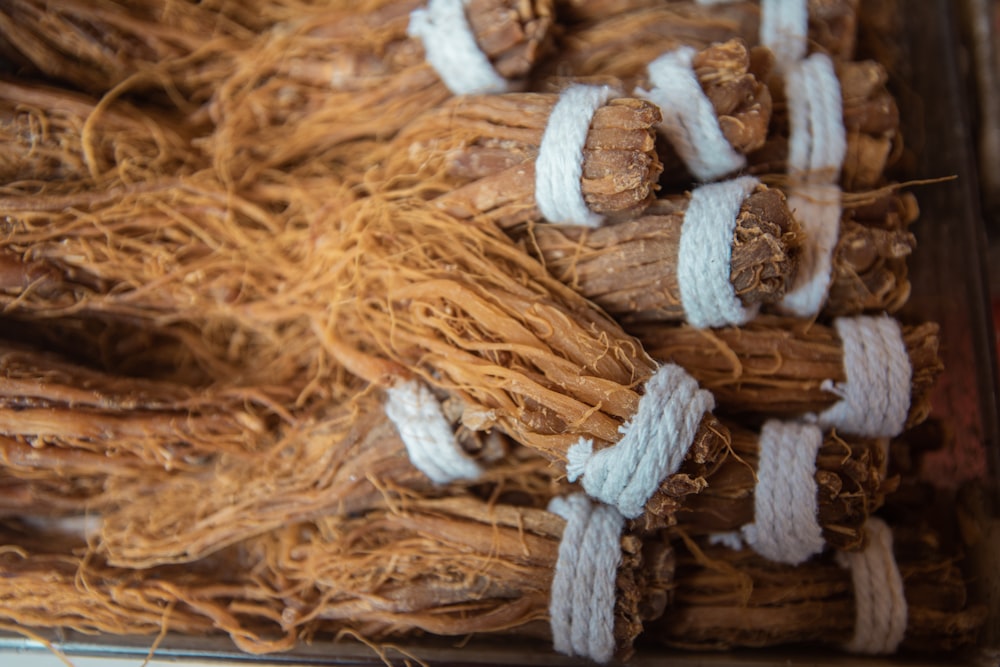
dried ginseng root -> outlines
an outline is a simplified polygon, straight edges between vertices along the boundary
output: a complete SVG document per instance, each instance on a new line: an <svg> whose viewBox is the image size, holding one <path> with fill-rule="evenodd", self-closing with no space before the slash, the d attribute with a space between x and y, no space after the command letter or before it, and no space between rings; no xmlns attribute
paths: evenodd
<svg viewBox="0 0 1000 667"><path fill-rule="evenodd" d="M934 323L902 326L887 317L838 318L832 326L801 320L763 316L745 326L702 331L686 327L667 327L651 324L632 327L652 357L681 365L714 395L721 412L792 416L815 414L820 424L865 437L892 437L924 420L929 414L930 389L943 367L938 356L938 326Z"/></svg>
<svg viewBox="0 0 1000 667"><path fill-rule="evenodd" d="M742 169L746 163L746 154L761 148L767 137L771 113L771 93L765 82L773 59L767 49L750 50L741 39L732 39L699 49L670 42L653 42L638 50L628 49L609 61L600 59L579 65L579 70L555 60L542 86L559 86L569 76L591 81L612 80L630 94L653 102L660 108L663 118L657 128L666 140L659 143L659 153L665 167L662 183L669 186L683 185L694 180L705 182L719 179Z"/></svg>
<svg viewBox="0 0 1000 667"><path fill-rule="evenodd" d="M530 225L508 230L529 252L538 256L552 274L628 326L642 321L687 321L703 327L743 323L754 316L761 305L779 302L798 263L798 227L780 191L749 183L746 195L730 217L728 238L713 238L710 243L699 243L697 234L715 218L702 214L727 184L713 184L694 190L694 194L657 200L643 216L634 220L593 229L580 226L554 225ZM730 308L722 309L707 306L726 302L703 297L708 293L729 296ZM724 255L719 262L704 253L718 250ZM715 282L708 279L716 273L721 273Z"/></svg>
<svg viewBox="0 0 1000 667"><path fill-rule="evenodd" d="M581 224L602 218L623 219L636 216L653 201L662 167L656 155L655 125L662 119L654 105L639 99L615 96L607 87L572 86L561 94L517 93L457 97L415 120L381 151L376 178L386 182L390 189L419 192L428 199L436 196L440 206L462 218L485 213L504 227L534 219ZM566 133L579 124L580 145L567 142ZM576 209L569 210L562 200L577 196ZM578 182L563 182L573 172Z"/></svg>
<svg viewBox="0 0 1000 667"><path fill-rule="evenodd" d="M30 83L0 80L0 141L5 147L0 157L0 182L8 191L12 182L28 181L23 185L35 192L57 182L62 190L71 184L107 187L108 177L114 182L129 183L157 173L174 174L193 169L200 161L183 129L166 115L150 110L142 110L123 102L114 102L106 108L98 109L98 102L86 95Z"/></svg>
<svg viewBox="0 0 1000 667"><path fill-rule="evenodd" d="M127 79L135 79L136 87L170 90L170 99L176 102L182 96L192 103L204 102L208 91L225 77L232 65L223 58L204 58L188 62L188 57L218 40L234 51L237 44L249 41L254 33L195 3L176 3L169 0L66 0L55 6L43 0L13 0L0 6L0 53L25 71L40 74L100 97ZM168 79L166 65L175 61L183 63L184 76L175 80ZM224 50L214 45L210 50Z"/></svg>
<svg viewBox="0 0 1000 667"><path fill-rule="evenodd" d="M627 658L643 626L663 613L672 574L672 552L654 536L643 540L623 529L622 517L610 507L595 504L579 494L553 500L548 510L485 502L467 497L405 501L395 511L375 511L350 519L322 518L311 524L291 526L266 536L266 560L289 597L284 618L290 629L299 625L313 632L338 632L346 628L372 640L426 633L448 636L496 633L551 640L556 651L602 661Z"/></svg>
<svg viewBox="0 0 1000 667"><path fill-rule="evenodd" d="M687 495L703 487L705 473L725 451L726 431L711 415L712 399L674 365L660 367L611 318L552 276L494 226L454 219L421 200L383 201L375 197L362 200L344 217L337 263L324 271L330 291L323 295L328 311L316 317L319 341L345 368L376 385L393 387L413 376L447 393L460 409L460 423L472 430L497 429L554 461L568 463L571 482L582 476L588 493L617 506L631 519L645 510L668 517Z"/></svg>
<svg viewBox="0 0 1000 667"><path fill-rule="evenodd" d="M337 232L329 223L348 199L333 178L299 178L295 172L266 179L241 192L234 192L208 171L184 177L159 179L106 190L83 190L63 195L40 196L20 195L0 198L4 235L0 248L0 298L7 314L29 325L72 318L112 323L132 322L138 335L151 339L149 347L120 351L143 359L161 354L156 339L175 339L212 380L318 392L325 401L344 379L315 355L308 317L318 306L315 284L304 283L313 254L323 252L323 237Z"/></svg>
<svg viewBox="0 0 1000 667"><path fill-rule="evenodd" d="M963 574L953 558L936 550L941 538L935 534L896 525L891 529L874 519L868 523L868 545L862 552L824 556L795 567L774 563L746 549L738 551L688 539L674 542L677 562L672 601L663 617L647 629L648 635L669 646L696 650L770 646L811 642L837 645L853 653L884 654L907 649L927 651L953 650L973 643L986 618L986 608L969 603Z"/></svg>
<svg viewBox="0 0 1000 667"><path fill-rule="evenodd" d="M707 480L709 486L699 494L692 496L677 517L679 526L689 535L716 535L729 532L727 539L750 546L758 553L774 561L797 564L817 554L827 547L840 550L857 550L865 545L864 525L870 514L880 507L886 494L894 490L897 480L886 478L886 442L877 440L843 437L833 432L824 432L815 425L770 420L757 432L726 421L732 437L732 453Z"/></svg>
<svg viewBox="0 0 1000 667"><path fill-rule="evenodd" d="M845 194L839 233L831 261L830 281L822 311L828 317L855 315L865 312L896 312L906 304L911 292L907 261L916 244L915 236L908 229L920 216L916 198L910 193L902 193L893 188L871 193Z"/></svg>
<svg viewBox="0 0 1000 667"><path fill-rule="evenodd" d="M622 67L622 62L629 62L633 54L659 49L658 53L681 46L704 47L738 37L752 47L761 43L761 8L759 2L699 2L685 0L558 0L557 10L560 21L573 23L557 42L557 53L552 63L553 69L580 74L597 72L607 66ZM840 60L853 58L857 26L857 0L807 0L808 43ZM648 58L643 61L635 60L636 72L648 62Z"/></svg>
<svg viewBox="0 0 1000 667"><path fill-rule="evenodd" d="M287 650L295 646L296 636L282 627L281 615L284 605L279 593L250 572L255 560L237 548L193 565L134 570L110 567L96 554L89 553L82 536L54 531L39 531L35 522L9 522L0 529L0 617L17 629L61 628L91 635L139 635L152 637L168 630L190 637L228 634L239 649L255 654Z"/></svg>
<svg viewBox="0 0 1000 667"><path fill-rule="evenodd" d="M367 164L368 143L344 145L356 139L387 139L420 113L436 107L453 95L500 92L519 85L547 48L551 23L551 0L471 0L457 16L452 15L453 4L434 0L425 8L416 0L373 0L310 17L268 32L233 59L234 71L214 92L208 111L216 126L205 147L213 154L220 172L249 183L270 167L285 167L313 160Z"/></svg>
<svg viewBox="0 0 1000 667"><path fill-rule="evenodd" d="M238 387L193 388L160 381L110 375L53 355L3 342L0 346L0 427L4 453L22 465L31 466L37 462L39 472L49 468L53 474L71 476L78 462L82 471L104 459L107 474L121 474L120 466L182 470L203 467L205 460L217 455L248 456L261 445L257 441L275 418L266 393ZM14 468L5 465L5 471L10 475Z"/></svg>
<svg viewBox="0 0 1000 667"><path fill-rule="evenodd" d="M386 505L391 494L431 496L448 493L449 486L435 484L419 469L426 466L418 451L411 452L383 408L384 397L368 393L347 404L315 414L298 415L297 422L282 428L274 437L270 449L253 458L222 456L209 468L189 474L178 474L155 486L143 487L126 478L113 480L109 488L127 501L104 513L99 548L112 565L137 568L163 564L195 561L230 545L288 524L324 516L347 515ZM493 466L482 466L469 484L500 487L522 499L538 495L542 507L559 489L551 475L531 472L549 465L545 459L507 454L510 458ZM506 455L504 444L466 432L457 439L468 459L481 464Z"/></svg>
<svg viewBox="0 0 1000 667"><path fill-rule="evenodd" d="M0 514L60 515L102 511L123 502L132 502L131 491L121 495L118 489L129 486L149 492L173 474L184 472L203 474L218 457L245 461L270 444L268 433L283 411L271 409L282 388L259 390L237 387L195 388L169 382L115 375L83 366L53 354L5 342L0 345L0 480Z"/></svg>
<svg viewBox="0 0 1000 667"><path fill-rule="evenodd" d="M844 190L854 192L867 191L884 184L886 170L898 156L901 146L899 132L899 111L894 98L887 88L888 74L882 65L873 61L852 61L835 63L836 78L839 84L846 144L839 181ZM782 173L787 171L787 161L790 149L787 92L783 88L772 90L775 99L774 112L767 139L760 149L748 155L748 172L760 175Z"/></svg>

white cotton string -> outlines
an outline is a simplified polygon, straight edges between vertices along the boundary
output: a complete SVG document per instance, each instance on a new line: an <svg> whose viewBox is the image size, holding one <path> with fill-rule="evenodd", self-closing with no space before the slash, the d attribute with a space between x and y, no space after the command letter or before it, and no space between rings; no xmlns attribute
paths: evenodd
<svg viewBox="0 0 1000 667"><path fill-rule="evenodd" d="M582 476L584 489L590 496L616 508L628 518L635 518L641 515L648 500L667 476L677 471L685 457L704 414L714 408L714 398L709 392L699 388L697 381L679 366L669 364L663 366L646 382L644 394L632 419L618 429L623 437L613 446L594 452L592 440L582 439L571 446L567 454L567 476L572 483Z"/></svg>
<svg viewBox="0 0 1000 667"><path fill-rule="evenodd" d="M801 249L798 268L791 285L777 308L786 314L802 317L810 317L818 313L825 302L832 274L833 255L838 241L841 215L841 189L836 185L805 184L792 187L788 192L787 204L802 228L805 241Z"/></svg>
<svg viewBox="0 0 1000 667"><path fill-rule="evenodd" d="M741 551L745 545L742 531L729 531L727 532L712 533L708 535L708 540L709 544L717 546L723 546L734 551Z"/></svg>
<svg viewBox="0 0 1000 667"><path fill-rule="evenodd" d="M817 517L816 457L823 441L822 431L816 425L770 420L764 424L760 434L757 479L754 495L754 523L744 526L742 530L745 540L756 552L772 561L795 565L800 564L821 551L825 543Z"/></svg>
<svg viewBox="0 0 1000 667"><path fill-rule="evenodd" d="M443 414L440 403L425 385L416 380L399 381L387 390L386 414L396 427L408 453L411 463L435 483L443 484L460 479L476 479L483 473L479 465L466 454L457 441L451 426Z"/></svg>
<svg viewBox="0 0 1000 667"><path fill-rule="evenodd" d="M698 328L714 327L745 324L757 315L760 306L744 307L740 301L731 282L731 266L733 238L741 205L748 195L754 191L759 182L754 177L742 177L729 181L705 185L694 190L684 216L680 238L677 271L680 295L687 322Z"/></svg>
<svg viewBox="0 0 1000 667"><path fill-rule="evenodd" d="M894 437L903 431L910 408L912 368L899 324L890 316L860 316L835 319L834 326L842 342L846 382L838 385L831 380L823 382L823 389L836 394L841 400L817 416L816 420L823 428L834 428L844 434L863 437Z"/></svg>
<svg viewBox="0 0 1000 667"><path fill-rule="evenodd" d="M906 631L908 612L902 579L893 554L893 538L890 528L878 518L872 517L867 520L868 545L862 552L840 552L837 556L838 562L851 570L856 608L855 629L852 639L844 646L850 652L874 655L894 653L904 637Z"/></svg>
<svg viewBox="0 0 1000 667"><path fill-rule="evenodd" d="M590 211L583 197L582 184L584 149L591 122L595 112L611 98L614 90L607 86L588 86L579 84L565 88L552 111L542 138L535 164L536 170L535 195L536 203L543 217L549 222L582 225L594 227L601 225L602 217Z"/></svg>
<svg viewBox="0 0 1000 667"><path fill-rule="evenodd" d="M807 0L761 0L760 42L774 53L776 67L779 72L802 59L807 52L808 38L808 11Z"/></svg>
<svg viewBox="0 0 1000 667"><path fill-rule="evenodd" d="M593 503L583 494L552 498L548 510L567 520L560 543L551 590L549 610L554 649L566 655L586 657L601 663L608 662L614 656L615 644L614 633L617 571L621 558L620 540L624 522L622 515L612 507Z"/></svg>
<svg viewBox="0 0 1000 667"><path fill-rule="evenodd" d="M846 152L846 133L843 121L843 105L840 84L832 62L828 56L817 53L789 68L786 74L786 96L788 101L790 133L789 141L788 172L797 182L832 183L838 179Z"/></svg>
<svg viewBox="0 0 1000 667"><path fill-rule="evenodd" d="M660 108L663 119L658 127L666 136L693 175L701 181L715 180L742 168L746 162L745 157L734 149L722 133L713 105L703 91L692 66L692 61L695 50L688 46L663 54L647 67L651 87L649 91L637 89L635 94L654 103Z"/></svg>
<svg viewBox="0 0 1000 667"><path fill-rule="evenodd" d="M465 14L466 0L429 0L427 7L414 10L411 14L407 32L408 36L420 39L424 46L425 57L451 92L457 95L505 92L508 88L508 81L498 74L477 44L471 27Z"/></svg>
<svg viewBox="0 0 1000 667"><path fill-rule="evenodd" d="M801 317L809 317L818 313L825 301L831 277L833 254L838 240L841 214L841 191L836 184L846 152L846 135L842 117L842 100L839 82L830 59L822 54L816 54L788 69L786 83L790 123L788 170L793 182L788 193L788 205L804 230L805 242L795 278L779 307L785 313Z"/></svg>

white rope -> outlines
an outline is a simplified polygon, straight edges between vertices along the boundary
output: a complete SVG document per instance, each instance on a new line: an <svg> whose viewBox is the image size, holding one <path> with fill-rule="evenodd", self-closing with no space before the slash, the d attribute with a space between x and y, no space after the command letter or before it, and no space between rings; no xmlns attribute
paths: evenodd
<svg viewBox="0 0 1000 667"><path fill-rule="evenodd" d="M769 420L763 426L759 439L759 451L756 488L754 494L754 523L745 525L742 530L745 540L756 552L772 561L797 565L822 551L825 543L817 517L818 508L816 475L816 458L823 441L822 431L815 425Z"/></svg>
<svg viewBox="0 0 1000 667"><path fill-rule="evenodd" d="M387 390L386 414L396 427L409 455L411 463L435 483L443 484L460 479L477 479L483 472L476 462L468 457L455 438L451 425L444 416L439 402L425 385L416 380L399 381Z"/></svg>
<svg viewBox="0 0 1000 667"><path fill-rule="evenodd" d="M685 457L704 414L714 408L714 397L707 391L700 389L696 381L679 366L669 364L661 367L646 383L645 392L631 421L618 428L623 437L614 445L593 453L593 441L583 438L568 449L567 478L572 482L583 476L583 487L590 496L615 507L628 518L640 517L646 503L667 476L677 471Z"/></svg>
<svg viewBox="0 0 1000 667"><path fill-rule="evenodd" d="M788 193L789 207L803 228L805 240L796 275L779 308L786 313L801 317L809 317L818 313L823 306L831 278L833 255L838 240L841 215L841 192L836 184L846 152L846 136L842 116L842 101L839 81L829 58L822 54L816 54L788 69L786 79L790 125L788 170L793 182Z"/></svg>
<svg viewBox="0 0 1000 667"><path fill-rule="evenodd" d="M703 91L692 66L692 61L695 50L688 46L663 54L647 67L651 87L649 91L637 89L635 94L654 103L660 108L663 118L659 128L667 137L692 174L701 181L715 180L742 168L746 162L745 156L735 151L722 132L713 105Z"/></svg>
<svg viewBox="0 0 1000 667"><path fill-rule="evenodd" d="M808 28L808 11L807 0L761 0L760 42L774 53L776 67L779 72L802 59L807 52Z"/></svg>
<svg viewBox="0 0 1000 667"><path fill-rule="evenodd" d="M890 528L878 518L872 517L867 521L868 544L862 552L841 552L837 554L838 563L851 570L856 608L855 629L853 637L845 646L848 651L873 655L894 653L904 637L906 631L908 612L903 583L893 552L893 538Z"/></svg>
<svg viewBox="0 0 1000 667"><path fill-rule="evenodd" d="M625 519L613 507L593 503L583 494L575 494L565 498L554 497L547 508L567 521L560 543L551 590L549 610L554 649L566 655L586 657L601 663L608 662L614 656L615 644L614 633L617 571L621 558L620 540Z"/></svg>
<svg viewBox="0 0 1000 667"><path fill-rule="evenodd" d="M823 389L836 394L842 399L816 417L819 425L825 428L834 428L845 434L863 437L894 437L903 431L910 408L912 369L899 324L890 316L860 316L851 318L837 318L833 324L842 342L846 381L838 385L828 379L822 385Z"/></svg>
<svg viewBox="0 0 1000 667"><path fill-rule="evenodd" d="M817 53L789 68L786 74L786 96L788 101L790 132L789 143L788 172L795 180L819 183L836 183L846 152L846 133L843 121L843 106L840 83L831 60L824 54Z"/></svg>
<svg viewBox="0 0 1000 667"><path fill-rule="evenodd" d="M587 86L578 84L565 88L552 111L542 138L535 164L536 170L535 195L536 203L543 217L551 223L565 223L595 227L600 225L602 217L589 210L582 194L583 152L592 119L596 110L607 102L613 93L612 87L604 86Z"/></svg>
<svg viewBox="0 0 1000 667"><path fill-rule="evenodd" d="M741 205L759 184L754 177L743 177L729 181L705 185L694 190L684 216L680 238L677 271L681 301L684 308L687 322L698 328L745 324L757 315L760 306L744 307L740 301L731 282L731 266L733 238Z"/></svg>
<svg viewBox="0 0 1000 667"><path fill-rule="evenodd" d="M725 532L712 533L708 535L708 540L709 544L717 546L723 546L734 551L741 551L744 546L744 540L742 531L729 531Z"/></svg>
<svg viewBox="0 0 1000 667"><path fill-rule="evenodd" d="M427 7L414 10L409 17L408 36L422 40L425 52L425 57L451 92L455 95L505 92L508 88L508 81L498 74L477 44L471 27L465 14L466 0L429 0Z"/></svg>
<svg viewBox="0 0 1000 667"><path fill-rule="evenodd" d="M804 241L800 253L799 264L791 285L779 304L778 309L786 314L802 317L810 317L818 313L825 302L832 275L833 256L838 242L841 213L841 191L837 185L806 184L792 187L788 193L787 200L788 206L803 230Z"/></svg>

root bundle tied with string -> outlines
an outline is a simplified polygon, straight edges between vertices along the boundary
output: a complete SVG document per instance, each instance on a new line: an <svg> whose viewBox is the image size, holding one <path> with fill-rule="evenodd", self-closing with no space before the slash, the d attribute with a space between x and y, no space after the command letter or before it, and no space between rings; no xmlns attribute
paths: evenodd
<svg viewBox="0 0 1000 667"><path fill-rule="evenodd" d="M461 423L472 430L498 429L554 460L568 462L572 451L580 451L574 465L587 467L574 475L606 483L628 497L626 515L641 514L646 503L651 513L669 515L685 495L701 488L702 467L713 464L723 453L727 436L710 412L711 398L676 367L657 367L637 342L600 310L548 274L543 265L528 257L495 226L458 221L423 201L389 202L365 199L352 210L341 233L344 252L329 272L330 284L341 288L329 294L329 314L316 318L320 341L346 368L376 384L389 387L414 374L433 387L446 391L462 408ZM644 441L646 453L635 459L633 437ZM630 480L619 465L642 472L642 481ZM660 429L660 420L676 420L678 427ZM631 423L641 414L640 425L630 437ZM598 450L592 457L583 452Z"/></svg>
<svg viewBox="0 0 1000 667"><path fill-rule="evenodd" d="M372 512L350 520L321 519L309 525L292 526L265 536L268 552L267 561L294 599L289 601L288 622L322 632L348 627L374 640L423 632L449 636L489 633L551 640L558 651L604 662L613 657L627 658L644 624L662 614L672 573L672 553L656 538L642 540L622 529L621 517L607 506L595 506L579 494L553 502L548 510L487 503L464 497L403 502L399 510Z"/></svg>
<svg viewBox="0 0 1000 667"><path fill-rule="evenodd" d="M892 436L923 421L930 412L930 391L942 368L938 353L938 324L893 325L884 317L843 318L838 327L785 318L761 317L745 326L700 331L687 327L671 328L649 324L634 327L647 350L656 358L681 365L715 395L720 412L793 417L811 414L845 432L858 425L833 408L837 405L857 401L857 409L874 414L884 407L895 433L862 433L868 436ZM852 381L871 393L862 398L849 395ZM893 375L889 367L897 361L901 367L899 376ZM844 336L850 336L851 350L845 350Z"/></svg>
<svg viewBox="0 0 1000 667"><path fill-rule="evenodd" d="M862 553L827 555L797 566L777 564L745 549L739 551L688 538L674 541L677 562L672 601L663 617L646 631L667 646L700 650L727 650L739 647L760 647L802 643L832 645L853 653L888 654L898 650L947 651L969 646L976 641L986 615L986 608L968 601L964 577L954 558L934 547L940 538L936 534L897 525L890 529L883 522Z"/></svg>
<svg viewBox="0 0 1000 667"><path fill-rule="evenodd" d="M873 61L836 62L835 68L842 106L842 121L845 129L846 147L839 182L846 191L859 192L874 189L884 184L886 171L898 157L902 147L899 124L899 111L893 96L887 89L888 75L883 66ZM789 149L788 90L775 86L773 93L775 100L773 118L769 128L767 142L748 156L749 171L759 175L785 173Z"/></svg>
<svg viewBox="0 0 1000 667"><path fill-rule="evenodd" d="M421 112L433 109L453 95L498 92L519 86L547 48L552 20L550 1L474 0L468 3L435 0L426 7L412 0L376 0L359 7L311 15L264 34L234 61L234 71L218 86L207 109L215 127L205 144L221 172L249 183L265 169L317 161L366 165L369 143L352 144L355 139L387 140Z"/></svg>
<svg viewBox="0 0 1000 667"><path fill-rule="evenodd" d="M572 24L557 42L557 52L550 60L549 69L581 76L597 73L607 68L639 74L648 62L665 51L682 46L702 48L738 37L752 47L760 44L761 7L759 2L724 2L706 3L689 0L602 0L596 3L570 0L557 3L559 16ZM852 58L856 37L856 0L840 0L833 2L809 0L808 33L810 41L839 60Z"/></svg>
<svg viewBox="0 0 1000 667"><path fill-rule="evenodd" d="M272 447L255 457L220 456L212 467L186 474L177 474L162 483L144 489L123 478L112 490L129 499L103 513L100 549L113 565L133 568L172 563L193 562L230 545L288 524L328 516L344 516L391 504L392 495L432 497L452 493L461 486L436 485L412 463L406 445L385 413L382 397L372 393L326 413L297 415L297 421L274 434ZM488 488L522 499L537 497L534 506L544 506L560 487L551 474L537 472L549 467L548 461L536 456L523 456L530 451L519 447L509 454L502 443L487 442L471 433L464 433L460 441L468 455L483 464L482 475L463 483Z"/></svg>
<svg viewBox="0 0 1000 667"><path fill-rule="evenodd" d="M382 167L374 173L392 189L410 192L410 188L461 218L483 214L504 227L544 217L551 222L577 222L593 218L625 219L638 215L653 201L662 167L657 157L654 127L661 117L654 105L636 98L617 97L609 88L574 86L560 94L524 93L458 97L414 121L383 149ZM560 202L573 195L573 187L578 191L581 214L566 211ZM578 183L561 183L560 176L574 172L573 164L578 165ZM585 139L576 145L566 137L579 126Z"/></svg>
<svg viewBox="0 0 1000 667"><path fill-rule="evenodd" d="M720 203L730 197L722 191L737 185L712 184L695 190L693 195L659 199L638 219L593 229L579 226L534 224L509 230L527 251L540 257L550 272L628 326L643 321L689 321L704 325L740 324L751 319L762 305L779 302L797 265L799 239L797 226L780 191L748 182L730 204ZM696 232L719 225L719 236L699 244ZM711 292L721 302L732 301L730 308L709 308L703 292ZM707 280L717 272L723 273L711 289ZM721 259L705 251L708 247L720 253Z"/></svg>
<svg viewBox="0 0 1000 667"><path fill-rule="evenodd" d="M871 439L852 438L822 431L817 426L769 421L757 432L726 420L732 439L732 453L708 478L708 487L698 495L692 496L678 517L678 526L690 535L731 534L733 539L778 562L798 563L826 549L857 550L866 545L864 525L870 515L882 505L884 497L896 487L896 480L886 477L887 444Z"/></svg>

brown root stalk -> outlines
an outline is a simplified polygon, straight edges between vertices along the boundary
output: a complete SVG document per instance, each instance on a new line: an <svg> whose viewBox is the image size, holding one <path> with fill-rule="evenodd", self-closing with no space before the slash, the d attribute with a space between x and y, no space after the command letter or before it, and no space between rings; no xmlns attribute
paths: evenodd
<svg viewBox="0 0 1000 667"><path fill-rule="evenodd" d="M280 30L271 30L239 55L233 73L220 85L207 109L216 126L206 145L221 172L250 183L270 167L294 165L307 158L370 165L367 145L354 146L352 140L390 138L412 118L447 101L451 93L428 62L420 39L406 36L411 11L423 5L415 0L374 0L359 6L314 15ZM515 2L511 0L475 0L466 6L466 14L479 45L501 77L515 81L522 80L547 48L552 18L550 0Z"/></svg>
<svg viewBox="0 0 1000 667"><path fill-rule="evenodd" d="M541 509L487 503L464 496L435 500L412 500L395 511L373 511L354 519L323 519L272 533L261 540L266 546L267 560L289 593L289 623L333 632L347 626L374 640L423 632L448 636L494 633L549 638L548 613L552 579L565 522L562 518ZM618 657L626 658L644 623L662 614L672 571L671 549L654 538L644 542L627 532L621 537L622 559L618 567L614 630Z"/></svg>
<svg viewBox="0 0 1000 667"><path fill-rule="evenodd" d="M689 649L725 649L811 642L840 645L848 641L854 632L855 606L851 575L828 555L795 567L772 563L748 550L737 551L687 539L675 542L677 565L672 602L663 617L647 631L665 645ZM984 622L987 610L967 602L964 577L956 562L927 545L938 544L936 535L907 535L905 527L895 527L894 553L903 579L908 611L907 626L901 649L949 651L972 644Z"/></svg>
<svg viewBox="0 0 1000 667"><path fill-rule="evenodd" d="M394 189L413 187L453 215L463 218L484 214L505 226L541 217L535 202L535 161L550 114L558 99L556 94L512 93L500 95L458 97L416 120L385 147L379 177ZM595 213L616 219L634 217L653 201L662 167L656 155L655 126L662 119L656 106L636 98L618 98L597 109L592 120L583 153L581 189L588 207Z"/></svg>
<svg viewBox="0 0 1000 667"><path fill-rule="evenodd" d="M455 219L418 200L390 202L366 199L345 218L343 258L329 278L341 291L328 294L335 314L322 322L321 341L337 359L358 358L356 372L376 383L384 383L384 360L399 365L448 393L462 406L461 423L473 430L498 429L553 460L566 461L566 451L582 437L593 440L596 449L613 445L622 437L618 429L635 414L644 384L657 369L640 345L604 313L552 276L495 227ZM715 460L725 443L725 429L706 413L695 439L706 446L693 448L708 460Z"/></svg>
<svg viewBox="0 0 1000 667"><path fill-rule="evenodd" d="M790 416L822 411L839 401L839 397L821 387L826 379L840 384L846 380L841 343L834 328L822 324L769 316L762 316L743 327L697 330L687 327L668 327L652 324L632 327L653 357L682 366L715 396L719 411ZM912 368L911 396L907 427L919 424L929 415L930 390L942 367L938 354L938 324L925 323L901 328Z"/></svg>
<svg viewBox="0 0 1000 667"><path fill-rule="evenodd" d="M907 259L915 247L916 239L908 228L917 218L919 214L916 198L911 194L891 191L868 194L846 195L845 206L838 241L833 254L831 280L822 313L828 316L854 315L864 312L897 312L909 299L911 288L908 278Z"/></svg>
<svg viewBox="0 0 1000 667"><path fill-rule="evenodd" d="M826 544L835 549L852 551L865 545L864 525L869 515L882 505L885 494L893 490L896 481L885 479L886 456L883 443L871 440L841 437L833 433L827 433L816 458L817 516ZM754 521L754 497L759 448L758 433L726 422L732 436L732 453L708 478L708 488L690 499L678 516L678 524L687 534L696 535L735 531Z"/></svg>
<svg viewBox="0 0 1000 667"><path fill-rule="evenodd" d="M635 220L593 229L581 227L539 224L511 230L512 234L528 251L538 255L551 273L625 324L647 321L685 321L677 275L681 231L688 196L657 201L645 215ZM737 219L732 244L730 282L745 307L778 302L783 296L797 265L799 241L798 227L788 210L781 192L761 186L744 201Z"/></svg>

